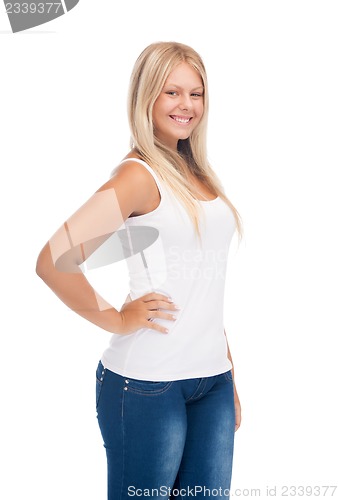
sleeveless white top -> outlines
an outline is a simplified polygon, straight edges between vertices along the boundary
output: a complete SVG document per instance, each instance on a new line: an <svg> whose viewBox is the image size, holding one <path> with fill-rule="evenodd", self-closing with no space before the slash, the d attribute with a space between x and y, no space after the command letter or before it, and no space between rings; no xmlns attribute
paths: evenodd
<svg viewBox="0 0 338 500"><path fill-rule="evenodd" d="M153 321L168 327L169 333L161 333L148 328L142 328L128 335L113 334L108 348L104 352L101 359L103 366L122 376L149 381L168 381L213 376L230 370L233 366L227 356L227 346L223 322L224 294L225 279L229 246L236 227L233 213L226 203L219 197L209 201L198 200L202 209L200 221L201 245L192 222L185 209L172 192L159 178L152 168L142 160L132 158L123 161L135 161L143 165L153 177L157 185L161 198L159 206L147 214L129 217L125 222L126 230L146 232L150 227L157 237L149 246L126 258L129 274L130 297L133 300L153 291L167 295L180 307L179 311L164 310L176 316L176 321L154 318ZM144 237L145 244L149 243L149 237Z"/></svg>

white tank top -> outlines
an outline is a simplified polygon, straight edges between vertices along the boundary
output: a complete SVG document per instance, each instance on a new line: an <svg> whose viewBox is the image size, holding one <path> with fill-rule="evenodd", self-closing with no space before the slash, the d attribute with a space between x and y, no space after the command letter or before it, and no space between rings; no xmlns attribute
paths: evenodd
<svg viewBox="0 0 338 500"><path fill-rule="evenodd" d="M236 227L233 213L226 203L219 197L210 201L198 201L202 208L202 216L200 220L201 246L192 222L185 209L172 192L159 178L151 167L143 161L132 158L147 169L153 177L158 187L161 199L157 208L147 214L129 217L125 222L127 231L146 231L153 227L156 231L152 230L158 237L147 248L126 258L129 274L130 296L132 300L153 291L168 295L180 307L179 311L164 311L177 316L176 321L156 318L152 320L169 328L169 333L161 333L148 328L142 328L128 335L112 334L109 346L104 352L101 359L103 366L122 376L149 381L168 381L213 376L230 370L233 366L227 356L227 346L223 323L224 289L229 246ZM149 239L145 238L146 245Z"/></svg>

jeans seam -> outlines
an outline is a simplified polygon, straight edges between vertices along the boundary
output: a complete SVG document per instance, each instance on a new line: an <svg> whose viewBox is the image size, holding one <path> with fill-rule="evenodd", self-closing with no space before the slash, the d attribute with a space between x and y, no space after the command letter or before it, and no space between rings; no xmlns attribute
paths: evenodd
<svg viewBox="0 0 338 500"><path fill-rule="evenodd" d="M103 369L101 372L101 378L99 379L96 374L96 383L99 384L100 388L100 389L96 403L96 409L97 411L98 407L101 396L106 373L106 370L103 366ZM104 374L102 374L102 372L103 371L104 371Z"/></svg>
<svg viewBox="0 0 338 500"><path fill-rule="evenodd" d="M192 395L187 399L186 398L186 402L188 402L193 399L195 398L196 392L197 394L200 390L201 386L203 382L203 378L201 378L199 383L196 389Z"/></svg>
<svg viewBox="0 0 338 500"><path fill-rule="evenodd" d="M125 432L124 417L124 413L125 393L124 388L122 388L122 396L121 413L122 433L122 479L121 483L120 500L122 499L124 485L125 469Z"/></svg>

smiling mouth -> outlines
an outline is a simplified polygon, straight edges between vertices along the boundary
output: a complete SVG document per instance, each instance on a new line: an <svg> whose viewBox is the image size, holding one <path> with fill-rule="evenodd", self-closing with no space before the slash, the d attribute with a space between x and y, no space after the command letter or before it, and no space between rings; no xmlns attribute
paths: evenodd
<svg viewBox="0 0 338 500"><path fill-rule="evenodd" d="M172 119L176 122L180 124L186 125L187 124L192 120L192 117L186 117L173 115L169 115L171 119Z"/></svg>

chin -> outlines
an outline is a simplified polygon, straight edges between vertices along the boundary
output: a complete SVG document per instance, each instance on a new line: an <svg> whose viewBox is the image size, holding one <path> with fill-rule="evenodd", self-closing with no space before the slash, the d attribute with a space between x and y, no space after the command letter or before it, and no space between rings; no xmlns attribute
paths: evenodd
<svg viewBox="0 0 338 500"><path fill-rule="evenodd" d="M178 140L185 140L189 138L191 134L189 133L185 134L181 134L177 139Z"/></svg>

